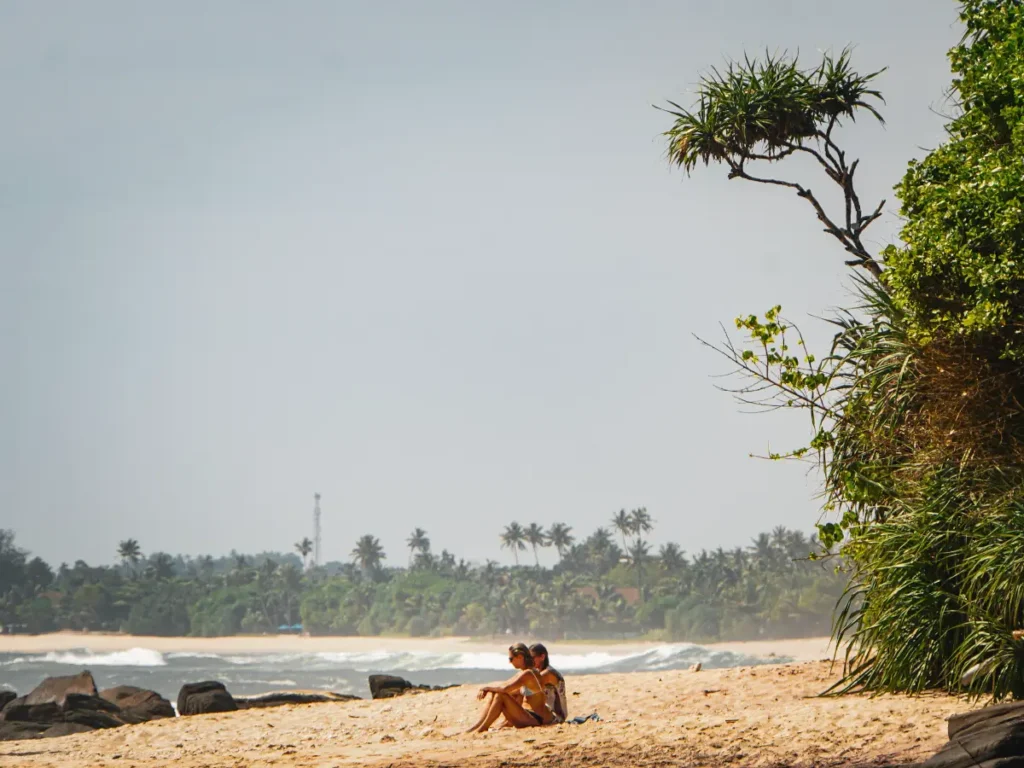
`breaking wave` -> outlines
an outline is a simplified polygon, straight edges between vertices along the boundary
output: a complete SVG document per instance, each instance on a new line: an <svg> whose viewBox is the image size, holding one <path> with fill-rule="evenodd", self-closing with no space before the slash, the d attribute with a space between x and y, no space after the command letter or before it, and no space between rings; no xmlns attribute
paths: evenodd
<svg viewBox="0 0 1024 768"><path fill-rule="evenodd" d="M434 685L490 682L507 675L509 668L507 653L408 651L225 654L177 652L162 653L145 647L100 654L83 649L37 654L0 653L0 686L28 692L45 676L64 675L91 668L99 687L122 684L154 689L173 701L182 683L213 679L226 683L234 694L254 694L285 687L331 690L340 693L367 696L367 674L394 673L416 682ZM762 658L715 650L685 642L645 647L628 653L611 653L597 649L587 653L560 654L552 643L552 664L566 674L618 673L685 669L698 662L706 669L788 662L786 657Z"/></svg>

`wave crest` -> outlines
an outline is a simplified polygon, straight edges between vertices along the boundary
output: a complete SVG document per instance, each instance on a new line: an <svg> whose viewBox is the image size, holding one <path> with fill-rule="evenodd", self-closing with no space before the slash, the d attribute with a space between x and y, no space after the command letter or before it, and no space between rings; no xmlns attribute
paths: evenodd
<svg viewBox="0 0 1024 768"><path fill-rule="evenodd" d="M166 666L167 662L162 654L155 650L137 647L123 651L119 651L107 653L94 653L83 648L65 652L50 652L41 657L23 660L79 666L126 666L151 667Z"/></svg>

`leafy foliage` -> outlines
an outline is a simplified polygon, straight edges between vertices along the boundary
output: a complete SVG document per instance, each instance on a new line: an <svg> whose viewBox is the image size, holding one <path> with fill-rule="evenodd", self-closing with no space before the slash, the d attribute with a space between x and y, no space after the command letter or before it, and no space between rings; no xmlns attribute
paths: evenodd
<svg viewBox="0 0 1024 768"><path fill-rule="evenodd" d="M964 4L961 17L967 29L964 41L949 53L955 77L953 88L962 113L948 125L949 139L921 161L913 161L898 190L906 223L901 235L904 246L889 246L883 254L888 268L885 281L900 306L911 315L923 339L952 334L974 337L980 343L998 343L1004 356L1017 360L1024 359L1024 165L1024 6L1017 1L972 0Z"/></svg>
<svg viewBox="0 0 1024 768"><path fill-rule="evenodd" d="M226 558L168 558L173 575L164 579L150 563L127 575L122 567L62 566L55 576L38 557L30 561L13 543L13 534L0 530L0 572L9 574L11 561L26 565L0 598L0 623L27 631L48 631L60 628L125 631L142 634L211 636L271 632L299 622L313 634L377 635L383 632L422 635L503 633L508 630L558 637L636 636L645 633L677 640L707 641L821 634L828 626L831 606L842 592L845 580L833 570L805 559L815 544L800 533L779 529L745 550L701 552L690 561L676 544L665 544L660 558L651 556L648 543L634 540L628 559L603 528L576 544L566 525L552 524L544 539L554 542L554 531L563 531L561 562L553 568L503 568L490 561L474 568L444 552L439 558L423 552L410 569L363 568L363 550L376 552L374 536L361 537L355 562L302 570L295 554L232 555Z"/></svg>
<svg viewBox="0 0 1024 768"><path fill-rule="evenodd" d="M855 279L859 305L832 318L836 331L829 354L819 361L808 352L796 327L782 319L780 307L736 321L749 340L715 347L731 361L744 383L731 390L744 403L763 408L801 408L810 414L812 438L806 447L768 455L773 459L815 459L823 470L825 509L831 520L818 525L824 553L840 551L851 577L833 628L838 640L847 644L846 676L836 690L918 691L936 686L999 698L1024 695L1024 592L1020 586L1019 564L1024 553L1024 427L1022 423L1021 335L1024 319L1018 263L1024 243L1022 143L1024 132L1024 4L1018 0L970 0L961 7L967 34L951 54L962 113L949 125L950 140L910 168L898 190L905 206L904 246L885 250L885 265ZM758 139L769 148L761 152L735 143L729 153L707 156L730 164L732 176L748 159L777 160L809 133L790 132L793 117L778 109L779 130ZM825 228L851 251L851 231ZM751 64L731 88L745 87L758 67ZM728 102L737 95L721 90L708 92ZM814 138L830 148L829 129ZM847 188L847 212L859 209ZM805 101L810 122L822 120ZM851 84L866 82L847 70ZM866 266L867 253L852 265Z"/></svg>

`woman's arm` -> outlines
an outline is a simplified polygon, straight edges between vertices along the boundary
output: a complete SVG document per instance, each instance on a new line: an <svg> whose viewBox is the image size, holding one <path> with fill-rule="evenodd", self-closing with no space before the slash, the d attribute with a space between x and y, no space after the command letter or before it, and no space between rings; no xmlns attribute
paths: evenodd
<svg viewBox="0 0 1024 768"><path fill-rule="evenodd" d="M522 687L525 676L530 672L527 670L522 670L513 677L504 683L498 686L486 686L480 689L481 693L503 693L512 694Z"/></svg>

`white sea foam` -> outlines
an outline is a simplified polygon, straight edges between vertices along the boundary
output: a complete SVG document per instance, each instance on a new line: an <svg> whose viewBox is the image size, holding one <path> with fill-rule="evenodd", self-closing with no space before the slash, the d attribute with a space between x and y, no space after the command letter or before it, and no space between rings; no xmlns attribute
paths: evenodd
<svg viewBox="0 0 1024 768"><path fill-rule="evenodd" d="M162 653L151 649L141 648L133 648L128 650L106 653L95 653L85 650L78 650L63 652L50 652L43 656L24 660L89 667L96 666L160 667L168 665Z"/></svg>
<svg viewBox="0 0 1024 768"><path fill-rule="evenodd" d="M291 679L293 674L346 672L370 673L392 672L413 674L449 670L469 673L474 670L503 671L509 668L507 653L471 652L440 653L423 651L345 653L341 652L218 655L214 653L173 652L165 655L152 649L134 648L124 651L96 653L83 649L11 658L0 662L5 668L16 669L48 664L81 667L171 667L184 670L202 670L202 674L222 675L220 679L229 680L229 670L246 668L246 677L261 673ZM718 651L687 643L657 645L631 653L617 654L599 650L580 654L559 654L553 646L552 664L563 672L576 674L610 672L653 671L683 669L699 661L707 668L726 667L764 663L769 660ZM775 658L776 663L787 659Z"/></svg>

